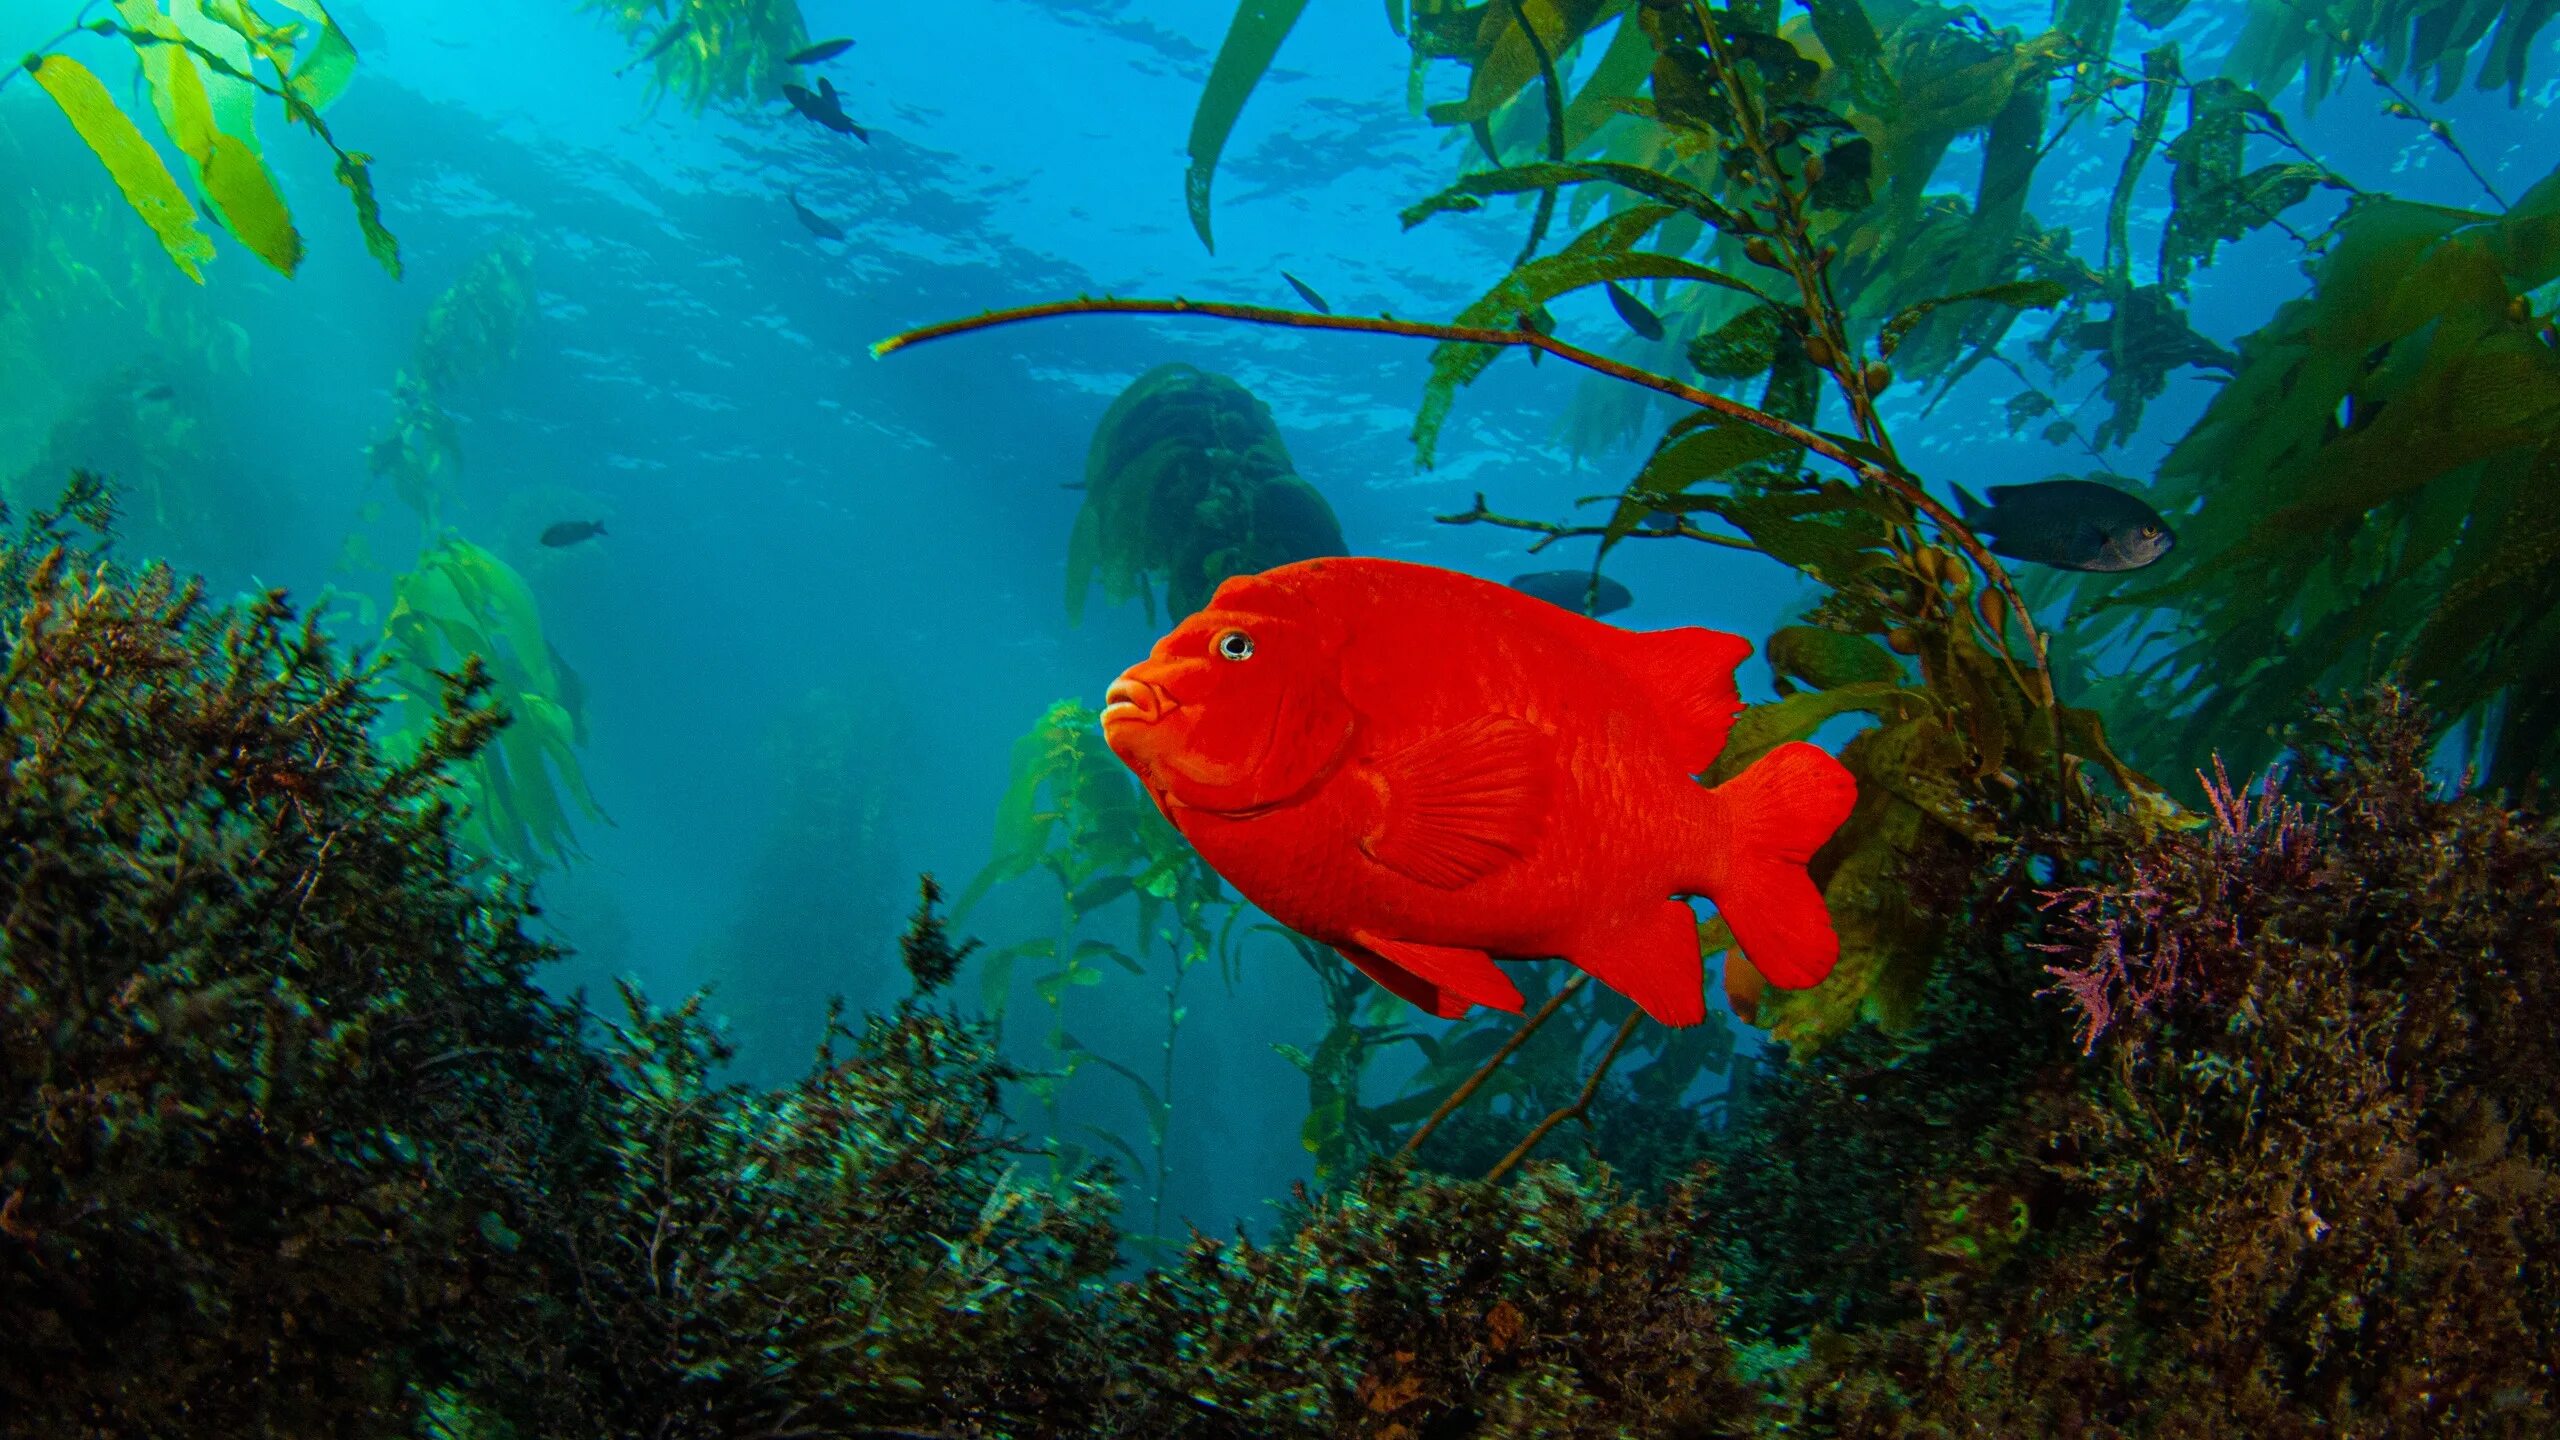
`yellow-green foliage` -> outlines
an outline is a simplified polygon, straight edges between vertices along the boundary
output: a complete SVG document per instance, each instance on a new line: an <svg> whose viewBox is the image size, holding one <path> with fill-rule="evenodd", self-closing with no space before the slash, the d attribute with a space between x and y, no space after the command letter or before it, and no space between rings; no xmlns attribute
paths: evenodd
<svg viewBox="0 0 2560 1440"><path fill-rule="evenodd" d="M279 102L288 123L305 125L335 154L337 177L349 191L369 250L395 277L401 272L397 241L382 224L366 157L338 146L321 114L351 80L357 52L318 0L267 0L288 17L280 21L261 12L254 0L115 0L116 16L67 31L56 44L85 32L130 42L163 134L188 163L205 214L276 270L291 276L302 261L303 243L253 132L255 100L261 93ZM29 55L23 66L55 103L178 268L195 281L216 252L196 223L197 213L164 160L89 66L65 53Z"/></svg>
<svg viewBox="0 0 2560 1440"><path fill-rule="evenodd" d="M606 15L633 45L636 63L677 25L686 27L652 62L652 95L672 93L694 112L714 102L755 106L778 97L781 85L797 73L784 60L808 44L808 33L796 0L584 0L583 9Z"/></svg>
<svg viewBox="0 0 2560 1440"><path fill-rule="evenodd" d="M454 536L432 549L397 584L386 625L402 728L391 740L396 751L416 744L443 711L444 680L475 658L486 668L492 700L509 722L492 743L455 772L469 811L463 835L481 853L501 855L530 870L576 853L570 809L594 822L605 818L589 792L578 761L579 722L566 702L569 678L544 637L537 604L520 576L491 553Z"/></svg>
<svg viewBox="0 0 2560 1440"><path fill-rule="evenodd" d="M1176 362L1146 372L1121 393L1098 424L1088 451L1084 499L1070 544L1065 595L1070 618L1080 621L1088 589L1098 577L1110 602L1140 597L1154 616L1154 583L1164 584L1167 614L1177 617L1196 611L1221 580L1301 559L1345 553L1340 527L1323 495L1297 476L1269 409L1231 379Z"/></svg>

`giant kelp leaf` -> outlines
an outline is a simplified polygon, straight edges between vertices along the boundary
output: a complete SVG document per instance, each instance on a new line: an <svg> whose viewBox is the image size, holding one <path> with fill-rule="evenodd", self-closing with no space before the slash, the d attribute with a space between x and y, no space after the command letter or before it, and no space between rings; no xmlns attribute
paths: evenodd
<svg viewBox="0 0 2560 1440"><path fill-rule="evenodd" d="M1595 182L1616 184L1656 202L1694 216L1719 229L1735 228L1735 216L1708 194L1685 181L1644 166L1611 161L1541 162L1466 175L1452 186L1400 212L1406 229L1440 213L1479 210L1485 197L1548 190Z"/></svg>
<svg viewBox="0 0 2560 1440"><path fill-rule="evenodd" d="M297 95L312 108L325 110L342 94L352 79L358 58L355 47L319 0L276 0L282 6L316 23L320 28L319 39L292 72L290 86Z"/></svg>
<svg viewBox="0 0 2560 1440"><path fill-rule="evenodd" d="M1898 682L1904 675L1903 664L1889 651L1870 637L1816 626L1784 626L1772 634L1764 647L1764 656L1781 697L1791 694L1793 682L1800 681L1822 691L1855 685Z"/></svg>
<svg viewBox="0 0 2560 1440"><path fill-rule="evenodd" d="M1476 31L1454 55L1470 66L1469 92L1463 101L1430 106L1426 113L1436 125L1467 125L1490 118L1502 105L1539 77L1537 49L1519 23L1525 15L1549 56L1559 55L1624 5L1625 0L1496 0L1465 14L1478 20Z"/></svg>
<svg viewBox="0 0 2560 1440"><path fill-rule="evenodd" d="M1831 64L1846 77L1848 93L1863 104L1879 111L1891 107L1895 86L1886 66L1882 39L1860 0L1807 0L1806 7L1813 27Z"/></svg>
<svg viewBox="0 0 2560 1440"><path fill-rule="evenodd" d="M1709 785L1724 783L1779 746L1806 739L1831 720L1850 713L1902 717L1934 713L1938 704L1926 690L1888 680L1855 682L1828 689L1795 693L1769 703L1746 707L1738 718L1724 749L1704 778Z"/></svg>
<svg viewBox="0 0 2560 1440"><path fill-rule="evenodd" d="M1683 503L1691 489L1701 482L1794 448L1789 441L1759 427L1732 421L1708 411L1678 421L1666 434L1620 498L1601 542L1602 555L1651 515L1705 507L1709 502Z"/></svg>
<svg viewBox="0 0 2560 1440"><path fill-rule="evenodd" d="M1655 53L1641 25L1622 23L1614 30L1609 45L1566 107L1564 116L1565 146L1568 154L1579 149L1620 112L1620 103L1638 93L1655 60Z"/></svg>
<svg viewBox="0 0 2560 1440"><path fill-rule="evenodd" d="M1991 303L2016 308L2049 308L2062 302L2070 293L2068 286L2049 280L2031 279L2002 283L1962 293L1934 297L1904 308L1884 325L1878 335L1878 347L1883 357L1892 357L1906 335L1933 312L1948 305L1975 302Z"/></svg>
<svg viewBox="0 0 2560 1440"><path fill-rule="evenodd" d="M114 102L95 75L76 61L60 55L47 55L28 66L37 83L51 96L84 142L96 154L130 206L149 225L171 259L192 281L202 282L201 266L214 257L212 242L195 224L196 214L160 156Z"/></svg>
<svg viewBox="0 0 2560 1440"><path fill-rule="evenodd" d="M2172 213L2162 235L2161 283L2173 292L2182 290L2191 269L2211 262L2217 243L2239 239L2254 229L2273 223L2282 210L2307 198L2313 188L2331 179L2322 167L2300 162L2278 162L2243 174L2248 117L2268 113L2262 100L2224 78L2198 82L2188 90L2188 127L2166 147L2171 175Z"/></svg>
<svg viewBox="0 0 2560 1440"><path fill-rule="evenodd" d="M2245 24L2224 61L2224 71L2260 93L2278 94L2297 77L2304 83L2306 109L2324 99L2342 76L2356 73L2364 63L2378 63L2386 74L2432 85L2439 100L2453 95L2475 55L2479 57L2475 83L2479 89L2507 88L2511 103L2519 102L2534 39L2560 11L2546 0L2480 0L2464 5L2441 0L2389 0L2320 10L2318 23L2308 23L2296 0L2251 0Z"/></svg>
<svg viewBox="0 0 2560 1440"><path fill-rule="evenodd" d="M198 59L181 45L152 45L141 48L142 68L165 132L195 166L199 184L217 219L265 262L285 275L292 275L302 259L303 246L286 206L252 141L218 129Z"/></svg>
<svg viewBox="0 0 2560 1440"><path fill-rule="evenodd" d="M1776 358L1783 322L1780 310L1773 305L1756 304L1739 312L1708 334L1692 339L1687 351L1691 366L1710 378L1733 380L1748 379L1768 372Z"/></svg>
<svg viewBox="0 0 2560 1440"><path fill-rule="evenodd" d="M1210 214L1212 183L1217 162L1243 106L1303 10L1307 0L1242 0L1231 22L1194 115L1189 142L1189 166L1185 176L1186 209L1204 247L1214 251Z"/></svg>
<svg viewBox="0 0 2560 1440"><path fill-rule="evenodd" d="M1489 293L1464 309L1453 323L1467 327L1509 328L1559 295L1612 281L1656 279L1700 282L1766 299L1754 286L1706 266L1668 255L1623 249L1661 217L1659 207L1645 207L1604 220L1564 249L1517 268ZM1430 466L1438 432L1459 390L1482 374L1503 347L1467 342L1445 342L1434 347L1431 374L1413 432L1420 466Z"/></svg>

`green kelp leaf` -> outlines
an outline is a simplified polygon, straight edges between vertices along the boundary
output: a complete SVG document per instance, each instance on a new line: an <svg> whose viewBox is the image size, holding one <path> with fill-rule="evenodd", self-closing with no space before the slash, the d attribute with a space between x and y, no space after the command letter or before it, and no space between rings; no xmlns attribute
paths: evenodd
<svg viewBox="0 0 2560 1440"><path fill-rule="evenodd" d="M1472 67L1468 94L1464 101L1430 106L1426 113L1434 124L1456 126L1488 119L1507 101L1540 77L1536 49L1518 23L1524 11L1549 57L1559 55L1619 8L1618 0L1497 0L1464 15L1482 17L1476 32L1455 55Z"/></svg>
<svg viewBox="0 0 2560 1440"><path fill-rule="evenodd" d="M404 271L398 240L382 222L379 204L373 188L370 170L371 156L349 151L338 159L334 174L352 197L360 229L365 238L368 251L393 279L401 278Z"/></svg>
<svg viewBox="0 0 2560 1440"><path fill-rule="evenodd" d="M190 279L202 284L201 266L215 257L211 239L196 227L196 213L160 156L114 102L99 79L79 62L60 55L47 55L28 67L36 82L51 96L84 142L101 161L131 207L151 227L169 257Z"/></svg>
<svg viewBox="0 0 2560 1440"><path fill-rule="evenodd" d="M2060 304L2071 293L2069 287L2052 280L2030 279L2002 283L1966 292L1927 299L1907 307L1892 317L1879 332L1877 344L1882 357L1891 358L1904 338L1931 313L1945 306L1970 302L1987 302L2019 308L2044 309Z"/></svg>
<svg viewBox="0 0 2560 1440"><path fill-rule="evenodd" d="M1548 190L1595 182L1613 183L1722 230L1733 228L1737 217L1707 194L1687 182L1643 166L1611 161L1541 162L1473 174L1401 212L1400 219L1408 230L1437 214L1478 210L1486 197Z"/></svg>
<svg viewBox="0 0 2560 1440"><path fill-rule="evenodd" d="M1808 202L1815 210L1852 211L1863 209L1873 202L1874 144L1862 137L1844 141L1823 152L1823 176L1808 191Z"/></svg>
<svg viewBox="0 0 2560 1440"><path fill-rule="evenodd" d="M1687 353L1692 367L1712 379L1747 380L1767 372L1774 362L1784 322L1779 310L1774 305L1756 304L1741 311L1709 334L1692 339Z"/></svg>
<svg viewBox="0 0 2560 1440"><path fill-rule="evenodd" d="M1210 214L1212 180L1219 156L1248 97L1268 69L1278 49L1305 8L1306 0L1242 0L1233 18L1195 112L1188 148L1190 163L1185 178L1186 207L1195 230L1205 247L1214 253Z"/></svg>
<svg viewBox="0 0 2560 1440"><path fill-rule="evenodd" d="M1849 94L1874 110L1888 109L1897 89L1885 63L1883 42L1860 0L1806 0L1806 7L1815 33L1835 69L1847 78Z"/></svg>
<svg viewBox="0 0 2560 1440"><path fill-rule="evenodd" d="M202 158L201 181L223 224L248 248L277 271L289 277L295 273L304 255L303 243L283 199L254 146L239 137L218 132L212 137L209 154Z"/></svg>
<svg viewBox="0 0 2560 1440"><path fill-rule="evenodd" d="M1077 960L1104 959L1116 964L1132 975L1143 978L1146 972L1143 965L1120 948L1105 941L1088 938L1078 942L1074 955Z"/></svg>
<svg viewBox="0 0 2560 1440"><path fill-rule="evenodd" d="M355 47L319 0L277 0L283 7L319 24L321 37L293 71L288 88L314 109L325 110L342 94L352 80L358 57Z"/></svg>
<svg viewBox="0 0 2560 1440"><path fill-rule="evenodd" d="M1641 25L1621 23L1612 35L1609 45L1566 107L1564 116L1565 142L1568 155L1581 147L1620 112L1618 104L1639 92L1655 61L1655 52Z"/></svg>
<svg viewBox="0 0 2560 1440"><path fill-rule="evenodd" d="M1737 719L1726 746L1705 778L1708 785L1719 784L1740 774L1747 766L1781 745L1806 739L1824 724L1842 715L1861 713L1890 717L1928 714L1938 707L1928 691L1889 680L1853 683L1826 690L1800 692L1770 703L1746 707Z"/></svg>
<svg viewBox="0 0 2560 1440"><path fill-rule="evenodd" d="M2500 488L2513 497L2493 505L2486 490L2439 598L2409 648L2408 675L2420 685L2448 681L2472 665L2483 643L2527 617L2518 613L2515 596L2545 593L2560 570L2560 436L2545 442L2530 464L2522 468L2522 484Z"/></svg>
<svg viewBox="0 0 2560 1440"><path fill-rule="evenodd" d="M2560 168L2556 168L2519 197L2506 214L2495 221L2484 241L2519 291L2534 291L2560 275Z"/></svg>
<svg viewBox="0 0 2560 1440"><path fill-rule="evenodd" d="M1671 427L1628 489L1622 494L1602 542L1602 554L1656 512L1680 512L1691 507L1681 503L1693 485L1739 467L1795 448L1787 440L1755 426L1730 421L1709 411L1684 418Z"/></svg>
<svg viewBox="0 0 2560 1440"><path fill-rule="evenodd" d="M1764 648L1765 658L1781 696L1789 694L1792 682L1799 681L1823 691L1861 684L1896 683L1904 677L1903 665L1891 652L1870 637L1813 626L1789 626L1772 633Z"/></svg>
<svg viewBox="0 0 2560 1440"><path fill-rule="evenodd" d="M2262 100L2227 79L2215 78L2196 83L2188 91L2188 127L2167 146L2172 200L2171 216L2162 233L2160 267L2162 285L2174 292L2183 292L2190 271L2211 262L2217 245L2274 222L2282 210L2305 199L2313 188L2331 179L2321 166L2297 162L2276 163L2242 174L2249 116L2269 114Z"/></svg>
<svg viewBox="0 0 2560 1440"><path fill-rule="evenodd" d="M1662 216L1660 207L1640 207L1605 220L1561 250L1519 267L1486 295L1462 310L1453 323L1468 327L1508 328L1562 294L1612 281L1655 279L1695 281L1766 298L1745 282L1693 262L1660 253L1624 249ZM1431 374L1413 432L1420 466L1430 466L1438 434L1459 390L1479 377L1504 347L1463 342L1445 342L1433 348Z"/></svg>

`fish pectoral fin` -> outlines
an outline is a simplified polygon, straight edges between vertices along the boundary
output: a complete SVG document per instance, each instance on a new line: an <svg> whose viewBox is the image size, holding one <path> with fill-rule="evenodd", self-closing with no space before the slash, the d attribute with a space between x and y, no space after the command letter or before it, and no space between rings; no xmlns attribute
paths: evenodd
<svg viewBox="0 0 2560 1440"><path fill-rule="evenodd" d="M1474 1006L1468 1000L1446 994L1434 985L1382 956L1355 944L1335 946L1338 953L1363 973L1392 993L1440 1018L1458 1019Z"/></svg>
<svg viewBox="0 0 2560 1440"><path fill-rule="evenodd" d="M1630 1000L1654 1020L1669 1026L1694 1026L1705 1018L1704 975L1696 916L1685 903L1669 900L1593 925L1570 949L1565 959Z"/></svg>
<svg viewBox="0 0 2560 1440"><path fill-rule="evenodd" d="M1669 745L1684 773L1694 775L1707 769L1721 752L1742 706L1734 673L1751 651L1751 643L1739 636L1700 627L1685 627L1651 632L1611 631L1616 660L1659 710Z"/></svg>
<svg viewBox="0 0 2560 1440"><path fill-rule="evenodd" d="M1444 1002L1455 1002L1458 1011L1433 1010L1437 1014L1462 1013L1467 1004L1478 1004L1512 1013L1520 1012L1524 1003L1520 990L1484 950L1387 939L1367 932L1354 932L1353 944L1369 951L1389 966L1436 990Z"/></svg>
<svg viewBox="0 0 2560 1440"><path fill-rule="evenodd" d="M1543 827L1554 786L1552 740L1544 731L1512 716L1487 715L1432 736L1376 763L1375 772L1384 803L1374 830L1360 841L1364 853L1397 873L1435 888L1458 889L1525 856Z"/></svg>

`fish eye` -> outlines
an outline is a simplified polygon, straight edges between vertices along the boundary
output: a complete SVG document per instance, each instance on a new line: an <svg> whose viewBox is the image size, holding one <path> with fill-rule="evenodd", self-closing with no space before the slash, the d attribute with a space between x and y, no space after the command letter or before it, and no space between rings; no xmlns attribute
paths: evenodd
<svg viewBox="0 0 2560 1440"><path fill-rule="evenodd" d="M1242 661L1251 657L1254 652L1254 641L1248 633L1240 630L1227 630L1218 635L1214 643L1214 647L1218 655L1230 661Z"/></svg>
<svg viewBox="0 0 2560 1440"><path fill-rule="evenodd" d="M2142 531L2142 538L2147 539L2156 539L2163 533L2160 526L2145 525Z"/></svg>

